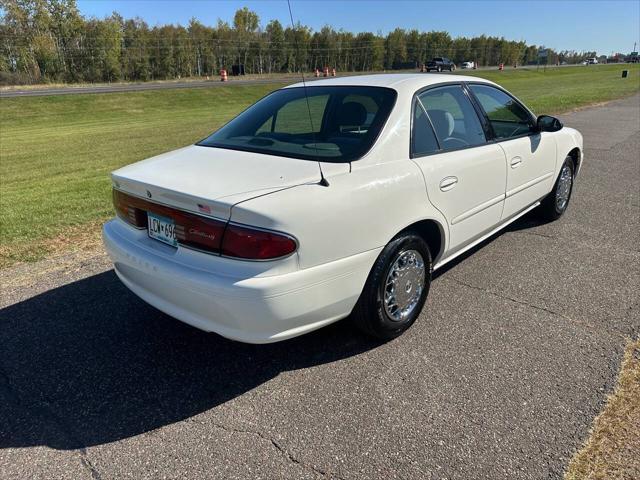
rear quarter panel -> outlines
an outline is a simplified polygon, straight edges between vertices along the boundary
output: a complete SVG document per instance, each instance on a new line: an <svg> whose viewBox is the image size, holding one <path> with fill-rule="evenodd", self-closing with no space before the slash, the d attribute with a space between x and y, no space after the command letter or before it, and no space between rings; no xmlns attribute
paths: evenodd
<svg viewBox="0 0 640 480"><path fill-rule="evenodd" d="M299 186L240 203L232 208L231 221L285 232L296 237L299 243L298 255L300 268L307 268L385 246L395 235L411 224L424 219L433 219L446 229L446 221L429 203L422 174L417 166L408 159L362 167L349 173L332 177L328 187L312 184Z"/></svg>

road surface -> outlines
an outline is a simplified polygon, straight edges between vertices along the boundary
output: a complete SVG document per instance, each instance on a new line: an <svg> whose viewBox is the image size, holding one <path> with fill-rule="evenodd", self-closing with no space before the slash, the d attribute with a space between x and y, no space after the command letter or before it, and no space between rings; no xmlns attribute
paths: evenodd
<svg viewBox="0 0 640 480"><path fill-rule="evenodd" d="M227 82L221 82L218 77L212 76L212 80L151 82L102 84L94 85L72 85L61 87L44 87L17 89L0 89L0 98L6 98L30 96L43 96L77 94L115 93L152 90L218 87L227 85L247 85L287 83L300 82L301 75L289 74L274 78L232 78ZM305 80L310 81L316 80L312 73L305 73ZM358 75L367 74L372 72L350 72L349 75ZM496 70L498 67L480 67L479 70ZM417 69L409 71L400 71L394 73L416 73ZM458 70L459 73L465 70ZM556 68L551 66L548 68Z"/></svg>

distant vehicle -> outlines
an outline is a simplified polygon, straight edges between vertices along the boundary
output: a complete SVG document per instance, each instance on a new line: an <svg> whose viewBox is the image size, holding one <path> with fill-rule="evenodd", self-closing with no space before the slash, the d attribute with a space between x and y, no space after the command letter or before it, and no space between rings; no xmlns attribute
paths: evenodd
<svg viewBox="0 0 640 480"><path fill-rule="evenodd" d="M475 68L475 63L472 61L466 61L461 64L461 68L464 69L471 69Z"/></svg>
<svg viewBox="0 0 640 480"><path fill-rule="evenodd" d="M599 63L597 59L598 58L592 57L586 59L587 64L591 65L593 64L597 64Z"/></svg>
<svg viewBox="0 0 640 480"><path fill-rule="evenodd" d="M454 71L456 68L455 64L449 59L445 57L434 57L432 61L427 62L426 67L426 72L434 71L441 72L445 70Z"/></svg>
<svg viewBox="0 0 640 480"><path fill-rule="evenodd" d="M549 221L561 217L569 205L574 180L582 163L583 138L579 132L546 115L536 116L523 104L497 84L475 77L428 75L387 74L336 78L285 87L266 96L207 138L193 145L121 168L112 174L114 204L118 217L104 226L104 241L119 279L146 302L192 326L243 342L266 343L297 336L349 316L364 332L387 340L398 336L416 321L427 297L433 272L536 207ZM542 253L549 260L560 253L549 251Z"/></svg>

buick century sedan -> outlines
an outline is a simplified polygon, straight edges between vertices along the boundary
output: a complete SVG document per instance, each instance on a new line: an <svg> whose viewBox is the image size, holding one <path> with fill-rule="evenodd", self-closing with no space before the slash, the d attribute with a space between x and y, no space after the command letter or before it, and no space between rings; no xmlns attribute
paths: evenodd
<svg viewBox="0 0 640 480"><path fill-rule="evenodd" d="M113 200L117 217L104 226L103 239L119 278L135 294L158 309L192 326L243 342L264 343L295 337L349 316L365 333L387 340L400 335L417 320L427 297L433 272L534 208L549 221L559 218L566 211L583 158L582 135L551 116L536 116L520 101L495 83L474 77L444 75L386 74L339 78L289 86L269 94L201 142L121 168L112 174Z"/></svg>

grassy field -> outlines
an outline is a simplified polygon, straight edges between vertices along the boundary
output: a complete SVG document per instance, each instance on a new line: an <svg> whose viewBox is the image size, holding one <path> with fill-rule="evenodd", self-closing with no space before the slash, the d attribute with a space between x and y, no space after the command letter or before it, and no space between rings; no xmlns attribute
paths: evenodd
<svg viewBox="0 0 640 480"><path fill-rule="evenodd" d="M14 262L39 259L49 251L64 248L65 238L72 237L77 241L83 234L97 231L97 224L112 215L109 172L119 167L156 154L195 142L234 116L240 111L279 85L242 86L92 95L75 95L6 99L1 99L0 194L0 265L5 266Z"/></svg>
<svg viewBox="0 0 640 480"><path fill-rule="evenodd" d="M235 85L205 89L182 89L124 93L0 99L0 268L18 262L38 259L54 251L63 251L85 244L88 238L97 239L99 223L112 215L109 172L119 167L159 153L192 143L212 131L248 105L280 85L271 84L247 86ZM632 94L640 89L640 66L613 66L551 68L547 70L526 69L470 72L498 82L525 101L537 113L555 113ZM630 69L630 78L620 79L622 68Z"/></svg>

